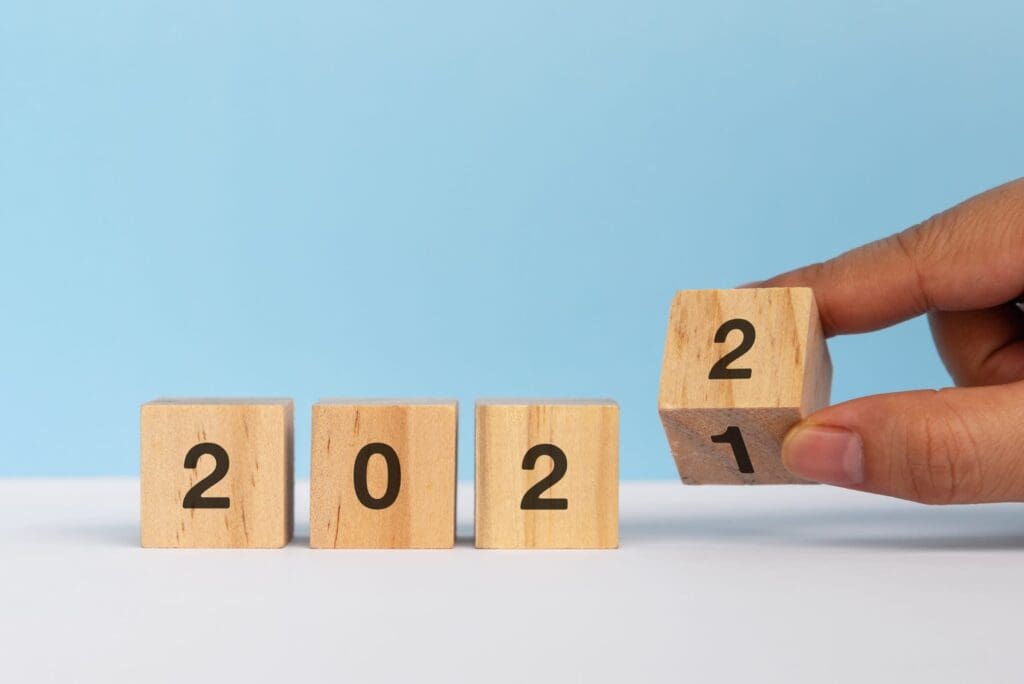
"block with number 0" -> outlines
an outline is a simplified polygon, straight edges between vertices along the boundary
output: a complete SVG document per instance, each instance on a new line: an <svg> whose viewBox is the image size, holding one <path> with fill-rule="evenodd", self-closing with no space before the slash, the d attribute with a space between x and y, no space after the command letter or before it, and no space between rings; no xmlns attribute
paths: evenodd
<svg viewBox="0 0 1024 684"><path fill-rule="evenodd" d="M310 501L310 545L314 548L453 548L455 535L455 500L458 403L452 401L361 400L323 400L313 407Z"/></svg>
<svg viewBox="0 0 1024 684"><path fill-rule="evenodd" d="M141 540L144 547L275 548L285 546L293 535L293 403L287 399L183 399L153 401L141 407Z"/></svg>
<svg viewBox="0 0 1024 684"><path fill-rule="evenodd" d="M476 547L481 548L614 548L618 546L618 405L608 400L547 401L489 400L476 403Z"/></svg>
<svg viewBox="0 0 1024 684"><path fill-rule="evenodd" d="M781 441L788 430L804 416L829 404L832 368L812 289L802 288L678 291L672 304L661 377L659 413L682 480L692 484L741 484L802 483L781 464Z"/></svg>

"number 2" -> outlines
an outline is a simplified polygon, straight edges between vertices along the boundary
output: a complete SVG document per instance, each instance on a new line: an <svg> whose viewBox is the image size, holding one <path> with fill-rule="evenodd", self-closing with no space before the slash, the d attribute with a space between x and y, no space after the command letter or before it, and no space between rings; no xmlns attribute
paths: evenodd
<svg viewBox="0 0 1024 684"><path fill-rule="evenodd" d="M545 455L552 459L553 465L551 472L526 491L521 501L521 510L568 510L568 502L567 498L540 498L542 494L563 478L567 471L567 457L563 450L552 444L539 444L532 447L525 453L522 465L524 470L531 470L535 468L538 459Z"/></svg>
<svg viewBox="0 0 1024 684"><path fill-rule="evenodd" d="M186 494L183 500L183 509L226 509L230 507L230 497L203 497L204 493L223 478L227 474L229 467L229 458L225 449L216 443L202 443L193 446L185 456L184 467L190 469L195 469L201 456L207 454L213 456L215 460L214 470L207 476L195 484Z"/></svg>
<svg viewBox="0 0 1024 684"><path fill-rule="evenodd" d="M729 426L724 433L710 437L713 443L729 444L732 448L733 452L740 473L753 473L754 471L750 458L741 433L738 427L734 426Z"/></svg>
<svg viewBox="0 0 1024 684"><path fill-rule="evenodd" d="M753 371L749 368L729 368L729 365L738 359L750 350L755 342L756 334L755 328L750 321L738 318L726 321L718 329L714 338L715 343L724 343L732 330L739 330L742 334L742 340L737 347L723 356L712 367L709 374L709 379L750 379Z"/></svg>

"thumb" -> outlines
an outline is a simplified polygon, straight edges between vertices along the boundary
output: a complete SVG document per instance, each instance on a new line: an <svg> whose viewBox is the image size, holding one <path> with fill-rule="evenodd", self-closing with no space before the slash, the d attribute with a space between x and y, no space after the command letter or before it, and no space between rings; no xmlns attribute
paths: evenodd
<svg viewBox="0 0 1024 684"><path fill-rule="evenodd" d="M1024 382L998 386L887 394L862 398L832 406L811 415L788 432L782 447L783 464L794 474L809 480L934 504L1024 501Z"/></svg>

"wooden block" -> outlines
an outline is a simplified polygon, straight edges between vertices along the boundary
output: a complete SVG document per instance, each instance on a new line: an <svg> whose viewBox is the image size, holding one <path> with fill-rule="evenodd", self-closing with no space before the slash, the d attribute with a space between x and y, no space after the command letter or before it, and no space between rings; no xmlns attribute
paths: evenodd
<svg viewBox="0 0 1024 684"><path fill-rule="evenodd" d="M282 399L183 399L153 401L141 407L141 538L144 547L196 547L279 548L291 541L293 526L293 401Z"/></svg>
<svg viewBox="0 0 1024 684"><path fill-rule="evenodd" d="M455 538L455 499L458 404L453 401L324 400L313 407L310 544L314 548L453 548Z"/></svg>
<svg viewBox="0 0 1024 684"><path fill-rule="evenodd" d="M618 405L609 400L547 401L488 400L476 404L476 478L475 511L477 548L616 548L618 543Z"/></svg>
<svg viewBox="0 0 1024 684"><path fill-rule="evenodd" d="M789 428L806 415L829 404L832 368L812 290L805 288L732 289L677 292L672 305L660 384L659 411L682 481L692 484L764 484L805 482L789 474L781 463L781 442Z"/></svg>

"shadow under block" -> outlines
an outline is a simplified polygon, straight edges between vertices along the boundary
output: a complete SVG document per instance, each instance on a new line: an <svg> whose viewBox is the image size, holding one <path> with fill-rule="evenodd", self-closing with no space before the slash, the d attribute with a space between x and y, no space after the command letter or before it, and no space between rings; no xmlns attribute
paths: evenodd
<svg viewBox="0 0 1024 684"><path fill-rule="evenodd" d="M141 407L141 539L143 547L245 548L280 548L291 540L293 528L293 405L291 400L265 399L156 400Z"/></svg>
<svg viewBox="0 0 1024 684"><path fill-rule="evenodd" d="M477 548L616 548L618 544L618 466L619 408L613 401L479 401L476 406L475 534Z"/></svg>
<svg viewBox="0 0 1024 684"><path fill-rule="evenodd" d="M456 459L458 402L326 400L313 406L310 500L310 546L314 548L453 548L455 538Z"/></svg>
<svg viewBox="0 0 1024 684"><path fill-rule="evenodd" d="M678 291L672 303L659 392L659 413L682 480L692 484L755 484L804 483L785 469L781 461L781 443L787 431L803 417L829 404L832 368L812 289L806 288L755 288L731 290Z"/></svg>

